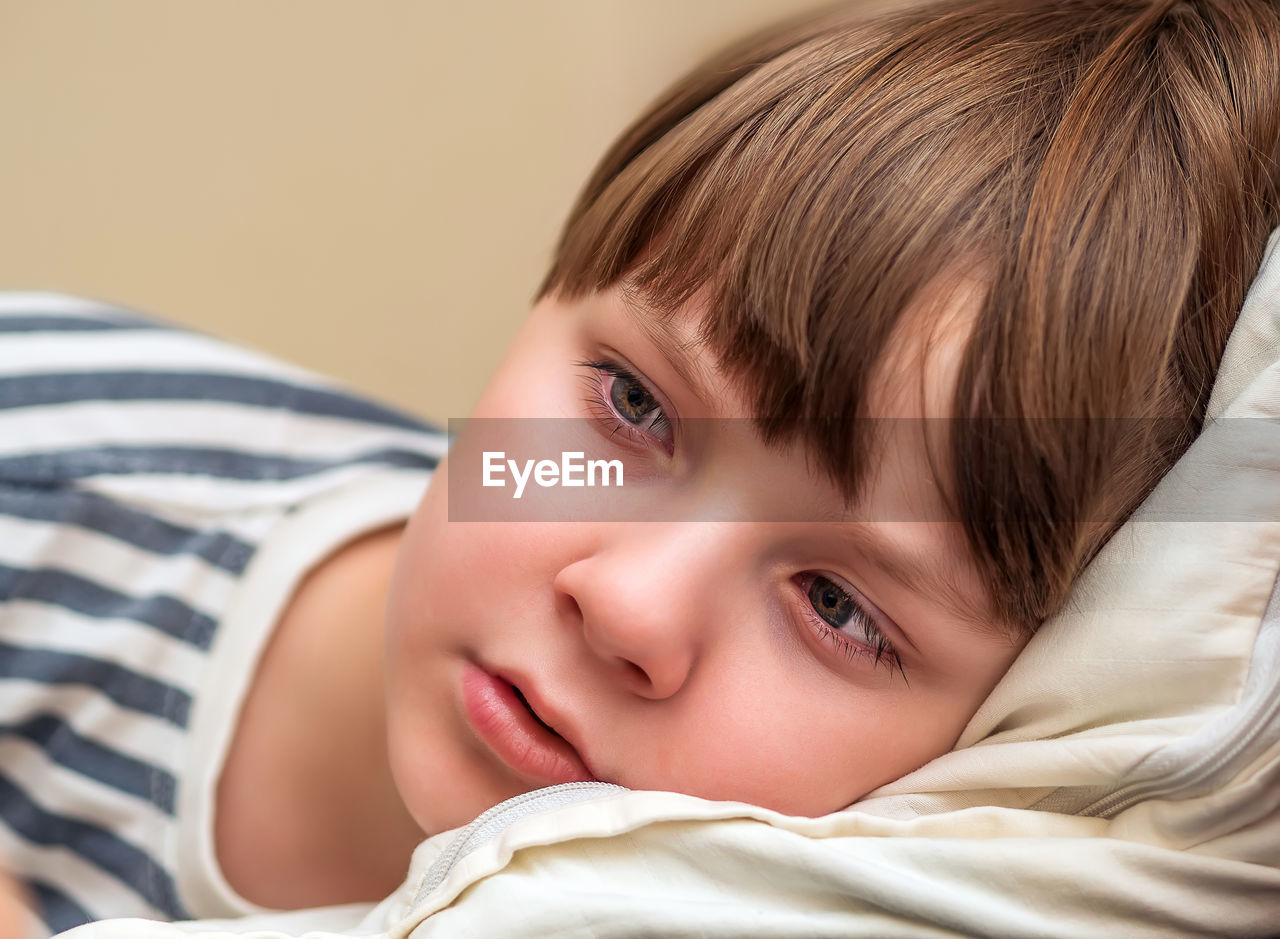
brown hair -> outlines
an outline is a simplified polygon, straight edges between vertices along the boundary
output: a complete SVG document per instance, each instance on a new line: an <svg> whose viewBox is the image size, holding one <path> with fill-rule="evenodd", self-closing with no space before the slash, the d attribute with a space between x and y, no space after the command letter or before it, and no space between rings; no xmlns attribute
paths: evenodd
<svg viewBox="0 0 1280 939"><path fill-rule="evenodd" d="M1031 629L1059 606L1081 568L1187 447L1199 427L1223 348L1280 206L1280 21L1273 0L1036 0L955 0L868 18L855 6L827 8L749 37L704 63L661 97L608 150L572 209L539 297L555 292L570 298L622 282L660 310L674 311L695 296L706 303L701 336L751 394L761 437L770 443L797 435L851 498L866 475L868 380L903 312L923 286L959 264L979 263L988 289L967 343L954 396L947 489L1003 622Z"/></svg>

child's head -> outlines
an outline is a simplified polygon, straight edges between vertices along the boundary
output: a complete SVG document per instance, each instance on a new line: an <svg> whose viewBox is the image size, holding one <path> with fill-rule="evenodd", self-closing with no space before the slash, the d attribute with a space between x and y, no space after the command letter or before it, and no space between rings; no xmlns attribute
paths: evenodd
<svg viewBox="0 0 1280 939"><path fill-rule="evenodd" d="M582 777L750 802L802 815L835 811L947 750L1038 624L1058 607L1083 566L1185 448L1197 429L1227 335L1276 215L1278 21L1264 2L962 2L873 18L836 9L745 41L693 72L620 137L594 174L569 219L534 312L476 410L480 418L578 418L626 463L639 492L670 521L449 522L447 487L460 485L457 457L439 475L407 531L391 596L389 713L392 766L407 805L428 831L460 823L497 800L544 783ZM701 418L741 418L748 436Z"/></svg>

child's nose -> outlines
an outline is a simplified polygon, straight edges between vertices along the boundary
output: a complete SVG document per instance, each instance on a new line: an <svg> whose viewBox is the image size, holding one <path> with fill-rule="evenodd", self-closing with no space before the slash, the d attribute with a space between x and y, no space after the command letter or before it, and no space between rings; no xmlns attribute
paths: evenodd
<svg viewBox="0 0 1280 939"><path fill-rule="evenodd" d="M685 684L708 640L724 582L722 569L728 554L718 543L727 535L726 526L702 522L667 524L624 523L593 554L561 568L553 583L566 616L574 619L589 649L616 673L612 676L634 693L656 700L675 695Z"/></svg>

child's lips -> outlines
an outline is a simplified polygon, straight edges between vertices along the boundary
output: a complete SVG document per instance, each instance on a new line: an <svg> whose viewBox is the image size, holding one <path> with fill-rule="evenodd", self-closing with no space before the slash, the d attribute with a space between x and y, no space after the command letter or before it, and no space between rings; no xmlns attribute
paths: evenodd
<svg viewBox="0 0 1280 939"><path fill-rule="evenodd" d="M544 785L595 779L578 750L558 729L564 723L542 706L533 684L516 676L508 677L468 662L463 668L462 693L464 709L472 728L484 744L506 765L518 775L533 783Z"/></svg>

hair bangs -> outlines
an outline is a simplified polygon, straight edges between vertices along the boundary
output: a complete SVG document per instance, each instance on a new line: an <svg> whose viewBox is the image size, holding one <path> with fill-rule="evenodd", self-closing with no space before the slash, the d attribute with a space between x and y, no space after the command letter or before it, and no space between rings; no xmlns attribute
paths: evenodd
<svg viewBox="0 0 1280 939"><path fill-rule="evenodd" d="M868 389L894 330L926 284L958 265L1004 254L1014 212L1009 196L1028 157L1025 143L1011 149L1011 129L1037 108L999 82L966 80L971 65L955 49L969 46L997 59L978 26L943 25L906 13L883 21L853 22L795 44L715 94L656 139L620 164L567 227L564 242L541 293L556 289L570 296L624 282L652 309L669 316L691 303L701 322L700 336L752 399L757 425L765 442L800 441L850 500L857 497L874 444ZM1010 80L1020 68L1003 57Z"/></svg>

